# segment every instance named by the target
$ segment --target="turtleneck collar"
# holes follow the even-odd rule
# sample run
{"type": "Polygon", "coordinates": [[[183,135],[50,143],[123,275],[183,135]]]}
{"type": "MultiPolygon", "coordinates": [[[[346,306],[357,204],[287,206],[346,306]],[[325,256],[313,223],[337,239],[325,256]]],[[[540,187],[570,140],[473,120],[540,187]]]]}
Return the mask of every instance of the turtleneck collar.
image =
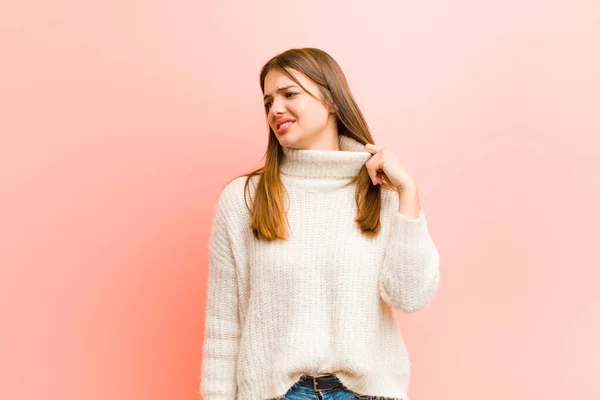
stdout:
{"type": "Polygon", "coordinates": [[[364,145],[359,142],[355,139],[343,134],[338,135],[340,150],[329,150],[299,149],[283,147],[284,157],[280,167],[280,173],[286,175],[300,177],[323,178],[354,178],[372,155],[372,154],[364,150],[364,145]]]}

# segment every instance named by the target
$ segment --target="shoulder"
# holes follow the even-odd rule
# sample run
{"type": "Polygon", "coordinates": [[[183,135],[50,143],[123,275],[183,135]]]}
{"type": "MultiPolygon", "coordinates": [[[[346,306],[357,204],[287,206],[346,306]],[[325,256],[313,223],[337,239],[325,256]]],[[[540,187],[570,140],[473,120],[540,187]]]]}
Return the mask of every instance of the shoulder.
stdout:
{"type": "Polygon", "coordinates": [[[255,191],[259,177],[260,176],[256,175],[248,179],[248,176],[240,176],[233,179],[226,184],[221,190],[219,197],[219,203],[223,202],[229,206],[237,207],[238,206],[245,203],[244,196],[249,194],[253,195],[255,191]]]}
{"type": "Polygon", "coordinates": [[[397,209],[399,204],[399,198],[398,193],[395,189],[389,188],[382,186],[381,193],[382,207],[387,213],[391,210],[397,209]]]}
{"type": "Polygon", "coordinates": [[[382,188],[382,208],[381,213],[386,215],[399,216],[406,220],[426,222],[425,217],[425,213],[421,205],[420,212],[418,218],[412,218],[404,216],[398,212],[400,201],[400,195],[395,189],[387,188],[382,188]]]}
{"type": "Polygon", "coordinates": [[[217,200],[215,217],[226,220],[228,225],[234,225],[249,218],[249,210],[259,176],[254,175],[250,180],[246,189],[247,176],[240,176],[235,178],[230,181],[222,188],[217,200]]]}

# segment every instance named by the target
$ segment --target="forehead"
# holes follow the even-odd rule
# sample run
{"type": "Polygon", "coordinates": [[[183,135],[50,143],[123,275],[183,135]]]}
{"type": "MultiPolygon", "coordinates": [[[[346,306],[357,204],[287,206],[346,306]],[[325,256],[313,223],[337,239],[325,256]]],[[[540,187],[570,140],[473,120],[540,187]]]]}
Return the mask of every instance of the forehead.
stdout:
{"type": "MultiPolygon", "coordinates": [[[[292,85],[299,85],[284,72],[278,69],[271,69],[267,74],[265,78],[264,87],[264,95],[273,95],[279,88],[292,85]]],[[[310,90],[314,87],[314,83],[305,75],[299,71],[288,69],[289,72],[306,88],[310,90]]]]}

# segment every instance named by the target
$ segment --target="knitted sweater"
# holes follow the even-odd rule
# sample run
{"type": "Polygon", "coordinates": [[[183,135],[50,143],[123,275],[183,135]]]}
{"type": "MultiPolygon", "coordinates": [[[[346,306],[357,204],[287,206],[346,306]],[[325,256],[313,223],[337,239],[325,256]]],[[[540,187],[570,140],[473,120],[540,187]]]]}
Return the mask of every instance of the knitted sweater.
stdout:
{"type": "MultiPolygon", "coordinates": [[[[395,320],[392,307],[411,313],[424,307],[436,291],[439,281],[439,253],[428,231],[425,215],[422,209],[418,218],[410,218],[398,211],[398,192],[382,188],[381,231],[375,239],[362,236],[356,222],[355,183],[350,183],[371,155],[362,144],[345,135],[339,135],[340,151],[285,148],[280,174],[288,193],[285,203],[289,224],[287,241],[265,242],[254,238],[249,227],[249,212],[244,201],[244,177],[239,177],[228,183],[221,192],[216,207],[209,239],[209,265],[200,391],[204,400],[250,400],[281,399],[301,376],[334,373],[346,388],[359,394],[407,400],[410,366],[407,350],[395,320]]],[[[256,182],[251,180],[250,187],[253,195],[256,182]]]]}

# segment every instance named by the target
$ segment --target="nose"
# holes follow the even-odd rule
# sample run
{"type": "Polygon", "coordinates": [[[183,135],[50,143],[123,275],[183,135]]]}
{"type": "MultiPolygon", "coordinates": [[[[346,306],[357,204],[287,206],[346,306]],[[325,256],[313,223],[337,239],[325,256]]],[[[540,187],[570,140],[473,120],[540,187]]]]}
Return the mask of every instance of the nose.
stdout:
{"type": "Polygon", "coordinates": [[[283,114],[285,112],[285,108],[283,102],[284,101],[278,101],[277,99],[273,99],[272,102],[269,112],[273,115],[276,116],[283,114]]]}

